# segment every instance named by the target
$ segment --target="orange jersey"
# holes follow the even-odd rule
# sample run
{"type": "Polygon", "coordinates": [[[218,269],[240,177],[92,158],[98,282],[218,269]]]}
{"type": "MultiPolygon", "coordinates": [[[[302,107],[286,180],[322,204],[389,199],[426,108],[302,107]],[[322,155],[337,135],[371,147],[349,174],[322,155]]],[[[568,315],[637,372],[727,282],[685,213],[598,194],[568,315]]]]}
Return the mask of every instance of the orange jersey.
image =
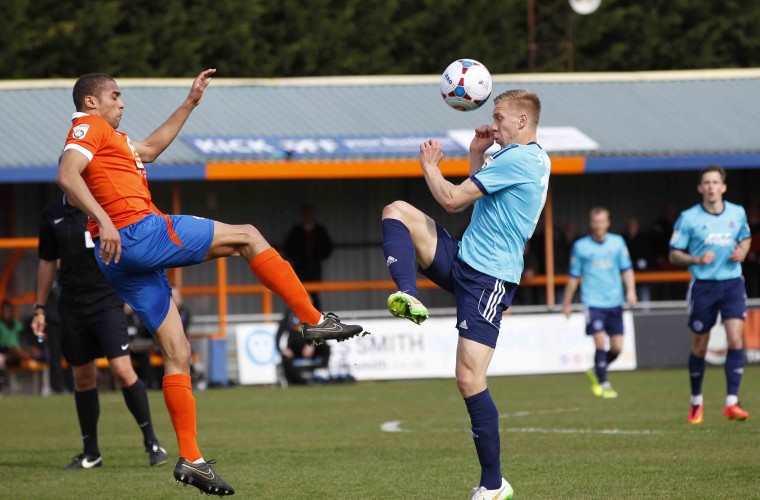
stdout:
{"type": "MultiPolygon", "coordinates": [[[[99,116],[77,112],[72,116],[72,125],[63,150],[75,149],[84,155],[91,161],[81,174],[94,198],[110,217],[117,230],[140,220],[151,213],[162,214],[152,202],[144,167],[139,155],[125,133],[117,131],[99,116]]],[[[99,228],[91,218],[88,222],[88,229],[93,237],[98,237],[99,228]]]]}

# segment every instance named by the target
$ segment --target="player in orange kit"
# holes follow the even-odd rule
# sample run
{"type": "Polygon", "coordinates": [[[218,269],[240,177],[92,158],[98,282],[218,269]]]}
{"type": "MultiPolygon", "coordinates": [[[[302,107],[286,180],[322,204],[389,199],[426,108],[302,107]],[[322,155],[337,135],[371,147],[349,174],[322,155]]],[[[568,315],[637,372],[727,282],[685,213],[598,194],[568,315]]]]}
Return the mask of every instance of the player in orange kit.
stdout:
{"type": "Polygon", "coordinates": [[[192,265],[207,260],[236,255],[244,257],[260,282],[278,294],[303,321],[302,332],[306,341],[319,342],[329,339],[343,340],[358,335],[362,330],[361,326],[344,324],[332,313],[323,315],[313,307],[305,290],[290,266],[252,225],[230,225],[200,217],[162,214],[152,202],[143,165],[154,161],[170,145],[193,110],[199,103],[216,69],[207,69],[196,77],[185,100],[169,118],[143,141],[133,143],[125,133],[117,130],[124,108],[120,88],[109,75],[89,74],[78,79],[72,92],[76,109],[59,167],[57,182],[72,202],[90,216],[88,229],[92,236],[99,265],[113,288],[135,311],[160,344],[164,356],[165,376],[163,380],[164,398],[178,439],[180,456],[173,473],[177,480],[197,487],[203,492],[222,496],[234,494],[234,489],[215,473],[203,459],[196,442],[196,410],[191,388],[190,367],[191,353],[164,269],[192,265]]]}

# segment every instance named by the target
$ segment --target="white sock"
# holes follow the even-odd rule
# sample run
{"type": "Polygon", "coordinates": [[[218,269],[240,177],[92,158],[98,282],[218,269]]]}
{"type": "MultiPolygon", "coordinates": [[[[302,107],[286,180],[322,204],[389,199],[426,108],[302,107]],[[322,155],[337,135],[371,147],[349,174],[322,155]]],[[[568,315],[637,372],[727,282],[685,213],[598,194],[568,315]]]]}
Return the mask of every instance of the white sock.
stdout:
{"type": "Polygon", "coordinates": [[[738,395],[727,395],[726,397],[726,401],[725,406],[727,407],[732,406],[738,404],[738,395]]]}
{"type": "Polygon", "coordinates": [[[198,464],[205,463],[205,461],[202,457],[191,463],[198,464]]]}
{"type": "Polygon", "coordinates": [[[608,390],[612,388],[611,383],[608,381],[606,381],[601,384],[603,388],[604,389],[608,390]]]}
{"type": "Polygon", "coordinates": [[[701,394],[697,395],[692,395],[691,398],[691,404],[694,406],[699,406],[703,405],[703,396],[704,395],[701,394]]]}

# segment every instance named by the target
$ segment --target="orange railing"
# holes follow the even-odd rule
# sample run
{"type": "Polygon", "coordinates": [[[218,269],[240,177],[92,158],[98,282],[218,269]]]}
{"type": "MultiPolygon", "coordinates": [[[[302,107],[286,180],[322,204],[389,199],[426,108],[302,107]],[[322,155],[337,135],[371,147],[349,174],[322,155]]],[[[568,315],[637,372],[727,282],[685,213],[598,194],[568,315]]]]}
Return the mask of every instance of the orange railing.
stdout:
{"type": "MultiPolygon", "coordinates": [[[[219,332],[209,337],[226,337],[227,319],[227,296],[232,295],[259,295],[261,299],[261,314],[273,314],[273,292],[260,284],[227,284],[227,259],[218,259],[216,263],[217,269],[217,283],[210,285],[182,285],[181,280],[181,273],[173,274],[172,281],[179,286],[184,296],[213,296],[217,297],[219,324],[219,332]]],[[[384,280],[370,280],[311,282],[304,283],[305,288],[311,292],[341,292],[379,290],[391,290],[396,287],[391,279],[384,280]]],[[[0,276],[0,303],[5,299],[8,283],[19,260],[28,250],[38,248],[38,238],[14,238],[4,239],[0,238],[0,249],[9,249],[13,251],[0,276]]],[[[689,281],[690,275],[684,270],[636,272],[636,283],[668,283],[689,281]]],[[[568,275],[555,275],[549,274],[523,280],[520,286],[546,287],[548,296],[553,298],[554,286],[566,285],[568,279],[568,275]]],[[[16,304],[32,304],[35,298],[32,291],[9,299],[16,304]]],[[[418,289],[428,289],[437,287],[429,279],[418,279],[418,289]]]]}

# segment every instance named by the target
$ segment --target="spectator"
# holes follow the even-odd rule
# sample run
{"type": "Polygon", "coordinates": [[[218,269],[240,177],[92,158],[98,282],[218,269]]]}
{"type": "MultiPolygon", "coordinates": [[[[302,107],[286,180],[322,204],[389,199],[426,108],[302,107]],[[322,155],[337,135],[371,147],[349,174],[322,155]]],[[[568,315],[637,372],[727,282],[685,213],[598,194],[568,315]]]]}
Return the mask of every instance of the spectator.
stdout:
{"type": "Polygon", "coordinates": [[[24,360],[32,359],[43,360],[43,353],[39,346],[35,345],[25,345],[22,341],[22,335],[24,330],[23,323],[16,318],[15,307],[10,301],[6,300],[2,304],[2,311],[0,317],[0,353],[4,356],[3,367],[8,366],[17,366],[24,360]]]}
{"type": "MultiPolygon", "coordinates": [[[[645,271],[650,270],[654,263],[653,240],[650,234],[642,232],[640,220],[635,216],[630,216],[626,222],[626,229],[623,236],[627,247],[630,253],[631,258],[635,271],[645,271]]],[[[641,303],[646,308],[651,299],[651,286],[647,283],[637,283],[637,295],[641,303]]]]}
{"type": "MultiPolygon", "coordinates": [[[[322,262],[328,258],[333,250],[333,243],[325,227],[315,221],[313,208],[308,204],[303,204],[300,209],[301,222],[290,229],[285,241],[285,252],[292,263],[296,274],[301,281],[305,282],[322,280],[322,262]]],[[[315,308],[320,309],[319,298],[312,293],[312,300],[315,308]]]]}
{"type": "Polygon", "coordinates": [[[754,193],[750,193],[746,209],[749,227],[752,237],[748,254],[743,265],[743,274],[745,278],[748,297],[756,297],[760,296],[760,233],[760,202],[760,196],[754,193]]]}
{"type": "Polygon", "coordinates": [[[564,223],[559,233],[555,232],[555,236],[559,236],[555,242],[555,273],[560,274],[566,274],[568,270],[570,256],[573,244],[582,236],[578,232],[578,226],[574,219],[567,219],[564,223]]]}
{"type": "Polygon", "coordinates": [[[330,354],[330,347],[326,343],[316,344],[306,342],[300,332],[301,321],[292,310],[288,310],[280,323],[277,335],[277,343],[282,359],[282,369],[286,384],[299,385],[313,383],[313,372],[315,368],[327,368],[330,354]]]}
{"type": "MultiPolygon", "coordinates": [[[[569,269],[569,263],[573,245],[582,236],[578,232],[578,226],[575,220],[569,219],[564,222],[560,231],[555,230],[554,255],[554,273],[560,275],[567,274],[569,269]]],[[[556,286],[556,303],[562,303],[564,296],[565,286],[556,286]]]]}
{"type": "MultiPolygon", "coordinates": [[[[524,266],[521,278],[521,284],[533,278],[538,274],[539,262],[536,253],[533,249],[532,240],[528,240],[525,245],[524,258],[524,266]]],[[[517,289],[513,303],[516,305],[536,305],[540,303],[540,294],[541,290],[537,287],[533,286],[522,286],[517,289]]]]}
{"type": "Polygon", "coordinates": [[[670,263],[669,256],[669,242],[673,231],[673,227],[677,217],[678,213],[676,206],[673,202],[666,202],[663,208],[663,213],[655,220],[653,229],[654,257],[655,262],[653,266],[660,269],[672,269],[675,267],[670,263]]]}

